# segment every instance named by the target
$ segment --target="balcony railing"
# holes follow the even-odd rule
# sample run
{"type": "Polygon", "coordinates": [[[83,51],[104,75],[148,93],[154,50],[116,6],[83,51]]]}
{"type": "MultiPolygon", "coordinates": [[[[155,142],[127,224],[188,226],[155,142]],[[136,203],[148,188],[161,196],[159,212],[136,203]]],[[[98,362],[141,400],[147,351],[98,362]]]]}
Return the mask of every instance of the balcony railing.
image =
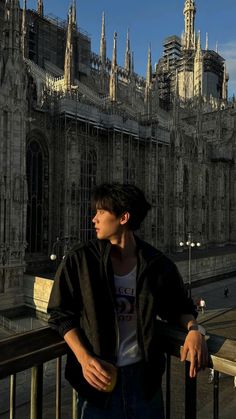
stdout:
{"type": "MultiPolygon", "coordinates": [[[[9,399],[9,418],[14,419],[16,416],[16,396],[17,388],[16,383],[17,373],[31,369],[31,382],[30,411],[29,415],[30,419],[41,419],[43,416],[43,387],[44,377],[43,368],[45,363],[52,360],[56,360],[56,381],[55,414],[51,415],[51,418],[61,419],[62,394],[61,387],[61,364],[62,356],[66,354],[66,345],[59,335],[48,327],[13,336],[0,341],[0,380],[9,377],[10,382],[9,399]]],[[[219,419],[219,372],[236,377],[236,341],[227,339],[219,336],[209,334],[207,338],[208,347],[210,356],[209,361],[209,366],[215,370],[213,400],[213,419],[219,419]]],[[[180,352],[185,336],[184,332],[171,327],[164,323],[159,321],[160,338],[164,345],[165,350],[167,354],[167,367],[165,384],[166,392],[166,419],[171,419],[171,356],[179,357],[180,352]]],[[[185,389],[185,419],[193,419],[197,418],[197,398],[196,385],[197,379],[190,379],[188,374],[189,366],[189,362],[186,362],[185,389]]],[[[73,419],[77,418],[76,405],[76,393],[73,391],[71,414],[73,419]]],[[[1,410],[1,385],[2,381],[0,381],[0,408],[1,410]]]]}

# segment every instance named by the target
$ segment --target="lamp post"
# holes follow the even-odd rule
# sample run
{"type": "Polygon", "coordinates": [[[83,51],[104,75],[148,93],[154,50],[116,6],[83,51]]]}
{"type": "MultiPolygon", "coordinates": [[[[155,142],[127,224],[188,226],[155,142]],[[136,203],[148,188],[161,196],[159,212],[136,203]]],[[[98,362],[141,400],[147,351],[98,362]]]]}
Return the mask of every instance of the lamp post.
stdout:
{"type": "Polygon", "coordinates": [[[201,246],[201,243],[199,242],[193,242],[192,239],[192,235],[189,231],[187,241],[185,242],[182,241],[178,244],[182,247],[187,246],[188,250],[188,277],[189,295],[190,299],[191,297],[191,290],[192,286],[191,279],[191,262],[192,252],[192,248],[201,246]]]}
{"type": "Polygon", "coordinates": [[[60,252],[60,247],[63,248],[63,254],[62,258],[64,258],[66,254],[70,249],[73,244],[73,243],[77,242],[77,238],[75,237],[66,236],[64,237],[57,237],[55,242],[53,243],[52,248],[52,252],[50,256],[50,259],[53,261],[59,260],[60,252]]]}

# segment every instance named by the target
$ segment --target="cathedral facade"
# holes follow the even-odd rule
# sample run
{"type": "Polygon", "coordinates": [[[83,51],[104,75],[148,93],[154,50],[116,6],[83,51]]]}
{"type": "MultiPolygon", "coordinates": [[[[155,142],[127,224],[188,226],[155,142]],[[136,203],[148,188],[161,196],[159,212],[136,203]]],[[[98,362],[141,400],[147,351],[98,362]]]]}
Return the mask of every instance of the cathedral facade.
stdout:
{"type": "Polygon", "coordinates": [[[91,40],[85,32],[78,30],[75,0],[70,8],[66,22],[44,14],[44,1],[37,1],[37,10],[29,10],[25,0],[21,10],[18,0],[0,0],[0,24],[3,29],[0,35],[0,281],[0,301],[18,303],[24,271],[44,272],[52,267],[49,257],[55,244],[69,246],[76,241],[84,241],[93,236],[91,221],[90,193],[94,185],[107,181],[134,183],[143,189],[153,206],[140,233],[148,241],[164,251],[176,251],[189,232],[206,247],[222,246],[236,242],[235,193],[235,105],[227,100],[227,77],[224,60],[217,52],[201,49],[200,36],[196,36],[194,28],[195,2],[187,0],[184,5],[185,31],[183,38],[170,37],[157,67],[153,70],[151,53],[148,49],[146,78],[141,77],[134,71],[134,63],[128,32],[124,67],[117,63],[118,35],[114,33],[112,58],[107,58],[105,15],[102,16],[100,50],[98,54],[91,50],[91,40]]]}

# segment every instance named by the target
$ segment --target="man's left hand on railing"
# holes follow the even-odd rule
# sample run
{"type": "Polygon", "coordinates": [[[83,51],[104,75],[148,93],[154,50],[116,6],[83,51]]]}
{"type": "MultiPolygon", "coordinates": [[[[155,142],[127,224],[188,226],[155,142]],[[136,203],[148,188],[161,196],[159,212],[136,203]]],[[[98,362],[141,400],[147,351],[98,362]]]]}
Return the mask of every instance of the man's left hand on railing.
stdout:
{"type": "Polygon", "coordinates": [[[188,330],[188,333],[185,340],[181,354],[181,361],[183,362],[187,360],[190,362],[190,367],[189,374],[191,378],[196,377],[198,371],[207,367],[208,363],[208,350],[204,333],[204,329],[199,326],[194,318],[189,319],[191,318],[182,318],[181,321],[182,325],[188,330]]]}

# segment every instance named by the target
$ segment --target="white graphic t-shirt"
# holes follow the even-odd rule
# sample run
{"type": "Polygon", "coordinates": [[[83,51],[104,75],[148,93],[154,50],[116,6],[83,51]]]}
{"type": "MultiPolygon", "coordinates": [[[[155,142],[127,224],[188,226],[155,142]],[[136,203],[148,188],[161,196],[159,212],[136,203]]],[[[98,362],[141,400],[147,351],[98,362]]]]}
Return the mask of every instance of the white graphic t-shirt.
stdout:
{"type": "Polygon", "coordinates": [[[135,363],[142,359],[140,349],[137,340],[137,317],[135,305],[136,287],[136,282],[137,266],[128,274],[123,276],[114,275],[116,294],[117,311],[119,326],[119,349],[117,362],[117,366],[123,366],[135,363]]]}

